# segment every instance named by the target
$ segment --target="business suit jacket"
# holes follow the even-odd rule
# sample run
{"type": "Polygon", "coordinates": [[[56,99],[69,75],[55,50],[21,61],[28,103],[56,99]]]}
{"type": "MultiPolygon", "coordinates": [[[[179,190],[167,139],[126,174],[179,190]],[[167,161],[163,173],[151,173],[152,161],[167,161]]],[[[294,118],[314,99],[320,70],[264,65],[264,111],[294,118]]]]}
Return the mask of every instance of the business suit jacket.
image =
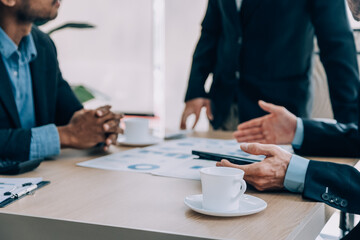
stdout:
{"type": "Polygon", "coordinates": [[[239,14],[236,10],[235,0],[209,0],[206,14],[202,23],[202,32],[194,53],[192,66],[185,101],[200,97],[211,99],[214,118],[212,124],[215,129],[219,128],[227,115],[231,104],[236,100],[239,107],[239,123],[265,114],[259,107],[257,103],[260,99],[284,106],[297,116],[305,117],[309,116],[311,94],[309,90],[310,84],[314,34],[316,34],[320,50],[320,57],[326,71],[327,75],[332,105],[336,119],[341,122],[357,122],[358,73],[355,47],[352,32],[349,26],[343,0],[244,0],[239,14]],[[213,73],[213,82],[209,93],[205,92],[204,85],[209,73],[213,73]]]}
{"type": "Polygon", "coordinates": [[[307,156],[318,156],[341,157],[360,157],[360,141],[357,124],[331,124],[312,120],[308,119],[303,119],[304,127],[304,139],[300,149],[294,149],[296,154],[307,156]]]}
{"type": "MultiPolygon", "coordinates": [[[[357,214],[360,214],[360,172],[354,168],[346,165],[327,162],[310,161],[307,171],[305,179],[303,195],[304,197],[323,202],[333,207],[345,212],[357,214]]],[[[360,235],[360,225],[358,224],[345,239],[359,239],[360,235]]]]}
{"type": "MultiPolygon", "coordinates": [[[[32,78],[33,91],[35,110],[36,125],[40,126],[53,123],[57,125],[66,125],[75,112],[83,107],[73,93],[67,82],[63,79],[59,67],[56,49],[53,43],[49,37],[36,28],[33,28],[31,33],[33,37],[38,54],[37,58],[29,64],[32,78]]],[[[22,129],[20,121],[11,87],[11,83],[1,56],[0,59],[0,158],[5,158],[23,161],[27,160],[29,156],[31,137],[31,129],[22,129]]]]}
{"type": "Polygon", "coordinates": [[[359,123],[357,124],[352,123],[346,124],[337,123],[335,124],[322,122],[309,119],[303,119],[304,129],[304,137],[303,142],[300,149],[294,149],[296,154],[308,156],[319,156],[342,157],[360,157],[360,134],[358,126],[360,125],[360,96],[358,99],[358,105],[359,123]]]}

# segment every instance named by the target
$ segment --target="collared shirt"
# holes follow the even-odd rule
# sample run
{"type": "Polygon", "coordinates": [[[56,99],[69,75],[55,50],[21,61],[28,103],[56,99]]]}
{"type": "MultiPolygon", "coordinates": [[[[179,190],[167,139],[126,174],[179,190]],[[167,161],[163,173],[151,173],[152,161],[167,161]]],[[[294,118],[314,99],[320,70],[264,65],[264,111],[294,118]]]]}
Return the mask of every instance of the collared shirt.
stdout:
{"type": "Polygon", "coordinates": [[[237,7],[237,11],[240,11],[242,3],[243,0],[235,0],[236,6],[237,7]]]}
{"type": "MultiPolygon", "coordinates": [[[[285,176],[284,183],[284,187],[290,191],[295,192],[302,192],[304,188],[304,185],[307,168],[308,168],[309,160],[296,155],[293,155],[291,159],[285,176]]],[[[298,149],[301,147],[304,137],[304,127],[303,122],[301,118],[297,118],[297,125],[295,135],[293,140],[292,143],[293,148],[298,149]]]]}
{"type": "Polygon", "coordinates": [[[293,148],[298,149],[300,149],[301,148],[304,137],[304,127],[303,122],[301,118],[297,118],[297,123],[296,130],[292,144],[293,148]]]}
{"type": "Polygon", "coordinates": [[[306,174],[309,163],[309,160],[293,154],[287,169],[284,181],[284,187],[288,190],[292,192],[299,192],[299,193],[303,192],[306,174]]]}
{"type": "Polygon", "coordinates": [[[31,129],[32,134],[29,159],[36,159],[59,154],[60,150],[60,142],[58,132],[54,124],[52,124],[40,127],[36,127],[35,113],[32,83],[30,68],[30,62],[36,59],[37,53],[33,38],[31,34],[24,37],[18,46],[14,43],[4,31],[0,27],[0,53],[9,77],[13,94],[20,120],[21,127],[25,129],[31,129]]]}
{"type": "Polygon", "coordinates": [[[33,98],[32,85],[29,63],[35,59],[37,55],[37,52],[31,34],[23,38],[18,47],[6,34],[1,28],[0,30],[0,39],[1,43],[0,47],[0,51],[11,82],[12,91],[20,118],[22,128],[29,129],[35,126],[35,114],[33,98]]]}

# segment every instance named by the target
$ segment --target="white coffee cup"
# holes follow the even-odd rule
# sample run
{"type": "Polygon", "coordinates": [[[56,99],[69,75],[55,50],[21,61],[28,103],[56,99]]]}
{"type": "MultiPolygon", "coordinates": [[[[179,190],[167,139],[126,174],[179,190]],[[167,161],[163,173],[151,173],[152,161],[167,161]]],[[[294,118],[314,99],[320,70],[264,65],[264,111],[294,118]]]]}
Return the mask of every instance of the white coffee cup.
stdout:
{"type": "Polygon", "coordinates": [[[201,180],[203,197],[203,208],[207,210],[222,212],[233,211],[239,209],[240,200],[242,196],[246,190],[246,183],[243,179],[244,175],[244,171],[240,169],[235,168],[223,167],[210,167],[206,168],[200,169],[201,180]]]}
{"type": "Polygon", "coordinates": [[[149,137],[149,121],[148,119],[140,118],[129,118],[124,120],[125,125],[124,134],[127,142],[140,142],[148,139],[149,137]]]}

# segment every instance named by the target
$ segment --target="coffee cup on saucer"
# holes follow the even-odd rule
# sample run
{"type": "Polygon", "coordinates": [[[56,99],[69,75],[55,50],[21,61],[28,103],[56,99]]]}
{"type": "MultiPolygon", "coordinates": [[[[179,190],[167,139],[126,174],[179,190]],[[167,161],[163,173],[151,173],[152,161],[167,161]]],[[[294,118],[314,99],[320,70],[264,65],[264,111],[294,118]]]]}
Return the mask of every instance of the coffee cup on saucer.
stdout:
{"type": "Polygon", "coordinates": [[[126,141],[131,142],[141,142],[148,139],[150,135],[149,130],[149,120],[144,118],[129,118],[124,120],[125,126],[124,135],[126,139],[126,141]]]}
{"type": "Polygon", "coordinates": [[[200,170],[202,188],[203,200],[202,204],[204,209],[212,211],[221,212],[228,212],[237,210],[239,207],[240,201],[243,195],[246,190],[246,184],[243,179],[244,175],[244,171],[240,169],[235,168],[221,167],[211,167],[207,168],[204,168],[200,170]]]}
{"type": "Polygon", "coordinates": [[[155,144],[161,142],[162,139],[155,137],[150,134],[149,124],[149,120],[144,118],[128,118],[124,120],[125,127],[123,136],[119,136],[118,141],[118,143],[122,145],[133,146],[142,146],[155,144]]]}

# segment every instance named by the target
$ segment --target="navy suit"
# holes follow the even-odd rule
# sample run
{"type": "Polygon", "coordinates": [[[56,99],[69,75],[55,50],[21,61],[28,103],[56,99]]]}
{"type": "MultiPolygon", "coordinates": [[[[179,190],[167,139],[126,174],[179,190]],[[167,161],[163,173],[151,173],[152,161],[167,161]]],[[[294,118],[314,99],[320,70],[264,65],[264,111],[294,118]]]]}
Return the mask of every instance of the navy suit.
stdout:
{"type": "Polygon", "coordinates": [[[237,103],[239,110],[239,122],[243,122],[266,114],[259,107],[257,101],[261,99],[285,107],[294,114],[301,117],[309,117],[311,101],[310,81],[312,69],[313,39],[316,34],[320,50],[320,57],[327,74],[332,106],[336,120],[344,123],[357,122],[357,103],[359,78],[354,40],[346,15],[344,0],[244,0],[240,13],[236,9],[235,0],[209,0],[206,14],[202,23],[202,32],[194,53],[191,71],[185,101],[200,97],[211,99],[214,118],[212,125],[216,129],[221,126],[229,112],[231,103],[237,103]],[[205,92],[204,85],[209,73],[213,73],[213,82],[209,93],[205,92]]]}
{"type": "MultiPolygon", "coordinates": [[[[354,123],[344,124],[339,123],[335,124],[331,124],[312,120],[308,119],[303,119],[304,127],[304,137],[303,142],[300,149],[295,149],[295,152],[300,155],[313,156],[347,157],[360,157],[360,136],[358,127],[360,124],[360,116],[358,125],[354,123]]],[[[358,99],[358,114],[360,115],[360,97],[358,99]]]]}
{"type": "MultiPolygon", "coordinates": [[[[360,172],[354,168],[349,166],[340,164],[325,162],[310,161],[305,178],[303,196],[314,200],[323,202],[342,211],[351,213],[360,214],[360,172]]],[[[304,119],[304,140],[301,148],[294,151],[298,154],[307,155],[315,155],[335,157],[360,157],[360,136],[357,124],[332,124],[304,119]]],[[[360,239],[360,226],[359,224],[343,239],[360,239]]],[[[360,107],[360,97],[359,99],[359,109],[360,107]]]]}
{"type": "MultiPolygon", "coordinates": [[[[66,81],[62,77],[57,59],[56,49],[53,43],[49,37],[36,28],[33,28],[31,33],[33,37],[38,54],[37,58],[30,64],[30,68],[32,79],[34,101],[35,109],[36,125],[40,126],[52,123],[59,125],[65,125],[68,123],[75,111],[79,110],[83,107],[74,94],[66,81]]],[[[5,158],[25,161],[29,158],[31,135],[31,129],[22,129],[13,94],[11,88],[10,80],[6,68],[0,56],[0,158],[5,158]]]]}
{"type": "MultiPolygon", "coordinates": [[[[346,165],[327,162],[310,161],[306,174],[303,195],[304,197],[323,202],[333,207],[345,212],[357,214],[360,214],[360,172],[353,167],[346,165]]],[[[360,239],[360,226],[359,224],[343,239],[360,239]]]]}

